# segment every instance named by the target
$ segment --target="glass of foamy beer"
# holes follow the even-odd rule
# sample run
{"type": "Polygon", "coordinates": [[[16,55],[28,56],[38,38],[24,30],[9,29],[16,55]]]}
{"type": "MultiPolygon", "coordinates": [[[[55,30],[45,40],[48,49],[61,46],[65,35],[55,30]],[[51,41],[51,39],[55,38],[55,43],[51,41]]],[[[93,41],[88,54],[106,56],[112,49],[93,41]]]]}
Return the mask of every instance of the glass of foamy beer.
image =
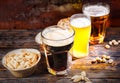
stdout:
{"type": "Polygon", "coordinates": [[[46,59],[47,67],[49,72],[54,75],[66,75],[69,69],[72,58],[73,57],[69,54],[68,50],[69,51],[72,46],[74,38],[74,30],[70,28],[62,28],[56,25],[52,25],[54,26],[50,26],[44,29],[41,33],[42,43],[42,47],[43,47],[46,59]]]}
{"type": "Polygon", "coordinates": [[[109,22],[108,18],[109,18],[110,9],[108,4],[102,3],[87,3],[83,5],[83,13],[91,17],[92,30],[91,33],[90,40],[90,44],[96,44],[103,43],[105,37],[106,29],[108,26],[109,22]]]}
{"type": "Polygon", "coordinates": [[[87,56],[88,56],[89,52],[89,39],[91,31],[91,23],[90,18],[83,14],[75,14],[71,16],[70,19],[70,27],[74,29],[75,31],[74,42],[73,46],[70,51],[70,52],[73,56],[73,60],[75,57],[75,59],[77,58],[81,58],[87,56]]]}

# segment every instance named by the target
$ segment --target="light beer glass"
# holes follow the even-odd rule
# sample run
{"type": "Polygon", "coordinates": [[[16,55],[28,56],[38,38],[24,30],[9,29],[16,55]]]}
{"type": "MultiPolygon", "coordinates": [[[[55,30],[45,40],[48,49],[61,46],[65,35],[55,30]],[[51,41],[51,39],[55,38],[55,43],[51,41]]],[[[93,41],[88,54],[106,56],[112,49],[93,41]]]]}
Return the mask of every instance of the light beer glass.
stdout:
{"type": "Polygon", "coordinates": [[[83,5],[83,13],[91,17],[92,30],[91,33],[90,40],[90,44],[96,44],[103,43],[105,37],[106,29],[108,26],[109,22],[108,18],[109,18],[110,9],[108,4],[102,3],[87,3],[83,5]]]}
{"type": "Polygon", "coordinates": [[[70,19],[70,27],[74,29],[75,31],[74,41],[73,46],[70,51],[70,52],[73,56],[73,58],[81,58],[87,56],[88,56],[89,50],[89,39],[91,31],[91,23],[90,18],[83,14],[75,14],[71,16],[70,19]]]}
{"type": "Polygon", "coordinates": [[[42,42],[42,46],[44,50],[45,56],[46,58],[47,68],[50,73],[54,75],[66,75],[69,69],[70,64],[72,59],[72,57],[68,52],[72,46],[74,38],[74,30],[69,28],[70,29],[64,28],[62,28],[56,25],[52,25],[54,26],[50,26],[44,29],[41,33],[42,42]]]}

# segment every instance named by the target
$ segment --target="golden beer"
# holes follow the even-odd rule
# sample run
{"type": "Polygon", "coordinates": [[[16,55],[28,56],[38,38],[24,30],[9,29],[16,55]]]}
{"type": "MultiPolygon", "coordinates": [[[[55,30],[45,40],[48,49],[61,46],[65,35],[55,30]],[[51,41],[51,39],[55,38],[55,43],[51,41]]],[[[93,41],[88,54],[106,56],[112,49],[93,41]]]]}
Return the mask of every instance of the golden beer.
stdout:
{"type": "Polygon", "coordinates": [[[89,51],[89,39],[91,31],[91,23],[89,18],[83,14],[75,14],[71,16],[70,21],[70,27],[72,27],[75,31],[74,41],[73,46],[70,51],[72,53],[73,57],[78,58],[84,57],[88,55],[89,51]]]}
{"type": "Polygon", "coordinates": [[[85,4],[83,7],[83,13],[91,17],[92,31],[91,32],[90,43],[93,44],[103,43],[105,36],[107,26],[108,28],[109,19],[108,21],[109,15],[109,11],[110,13],[109,6],[107,4],[97,3],[95,4],[85,4]]]}

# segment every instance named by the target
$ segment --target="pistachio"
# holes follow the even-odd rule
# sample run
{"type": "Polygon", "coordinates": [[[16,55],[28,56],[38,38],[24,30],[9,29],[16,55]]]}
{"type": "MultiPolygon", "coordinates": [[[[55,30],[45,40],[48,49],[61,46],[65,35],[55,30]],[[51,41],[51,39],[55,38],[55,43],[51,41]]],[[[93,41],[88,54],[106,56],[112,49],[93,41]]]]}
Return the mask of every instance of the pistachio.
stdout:
{"type": "Polygon", "coordinates": [[[111,59],[107,62],[110,64],[114,63],[113,62],[113,59],[111,59]]]}
{"type": "Polygon", "coordinates": [[[106,56],[106,60],[109,60],[111,57],[110,56],[106,56]]]}
{"type": "Polygon", "coordinates": [[[106,46],[105,44],[105,48],[108,49],[110,48],[110,45],[107,44],[106,46]]]}
{"type": "Polygon", "coordinates": [[[117,46],[118,45],[120,44],[117,42],[113,42],[113,44],[117,46]]]}
{"type": "Polygon", "coordinates": [[[120,44],[120,40],[118,40],[119,45],[120,44]]]}
{"type": "Polygon", "coordinates": [[[72,81],[77,83],[83,81],[86,83],[92,83],[88,77],[86,77],[86,72],[84,71],[83,70],[80,74],[76,75],[75,75],[70,79],[74,80],[72,81]]]}
{"type": "Polygon", "coordinates": [[[102,55],[102,59],[105,58],[106,60],[107,55],[102,55]]]}
{"type": "Polygon", "coordinates": [[[85,80],[83,79],[84,77],[80,75],[72,80],[74,81],[72,82],[78,82],[82,80],[85,80]]]}
{"type": "Polygon", "coordinates": [[[102,59],[100,57],[96,57],[96,59],[97,63],[101,63],[102,59]]]}
{"type": "Polygon", "coordinates": [[[83,72],[82,70],[81,75],[85,77],[86,76],[86,72],[84,70],[83,72]]]}
{"type": "Polygon", "coordinates": [[[101,62],[104,63],[106,62],[106,59],[104,57],[101,62]]]}
{"type": "Polygon", "coordinates": [[[91,62],[92,64],[96,63],[96,59],[94,58],[91,62]]]}
{"type": "Polygon", "coordinates": [[[112,41],[112,43],[117,42],[114,38],[112,41]]]}
{"type": "Polygon", "coordinates": [[[78,75],[75,75],[71,78],[72,80],[78,78],[80,76],[78,75]]]}
{"type": "Polygon", "coordinates": [[[111,41],[109,41],[109,45],[111,45],[112,47],[113,42],[111,41]]]}
{"type": "Polygon", "coordinates": [[[87,77],[86,77],[83,79],[87,82],[91,80],[87,77]]]}

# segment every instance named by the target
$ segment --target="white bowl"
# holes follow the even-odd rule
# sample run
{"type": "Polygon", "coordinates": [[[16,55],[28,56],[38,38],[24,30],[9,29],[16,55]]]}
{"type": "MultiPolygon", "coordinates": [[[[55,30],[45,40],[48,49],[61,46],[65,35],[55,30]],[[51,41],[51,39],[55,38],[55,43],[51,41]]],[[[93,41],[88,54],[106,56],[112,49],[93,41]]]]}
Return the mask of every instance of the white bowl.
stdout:
{"type": "Polygon", "coordinates": [[[3,66],[9,70],[15,77],[25,77],[29,76],[34,73],[35,69],[36,69],[37,65],[39,62],[41,58],[41,55],[39,51],[35,49],[29,49],[26,48],[22,49],[17,49],[9,52],[3,57],[2,62],[3,66]],[[34,56],[35,58],[36,59],[28,58],[26,57],[31,57],[29,56],[34,56]],[[29,65],[25,64],[29,62],[30,62],[32,63],[29,63],[32,65],[29,65]],[[25,58],[26,62],[22,64],[23,61],[25,58]],[[18,66],[17,67],[15,66],[16,64],[16,62],[18,66]],[[12,67],[10,66],[12,63],[13,66],[12,67]],[[31,61],[33,60],[34,61],[36,62],[32,62],[31,61]],[[23,55],[24,57],[24,58],[23,60],[23,55]],[[13,60],[13,64],[12,62],[13,60]]]}

